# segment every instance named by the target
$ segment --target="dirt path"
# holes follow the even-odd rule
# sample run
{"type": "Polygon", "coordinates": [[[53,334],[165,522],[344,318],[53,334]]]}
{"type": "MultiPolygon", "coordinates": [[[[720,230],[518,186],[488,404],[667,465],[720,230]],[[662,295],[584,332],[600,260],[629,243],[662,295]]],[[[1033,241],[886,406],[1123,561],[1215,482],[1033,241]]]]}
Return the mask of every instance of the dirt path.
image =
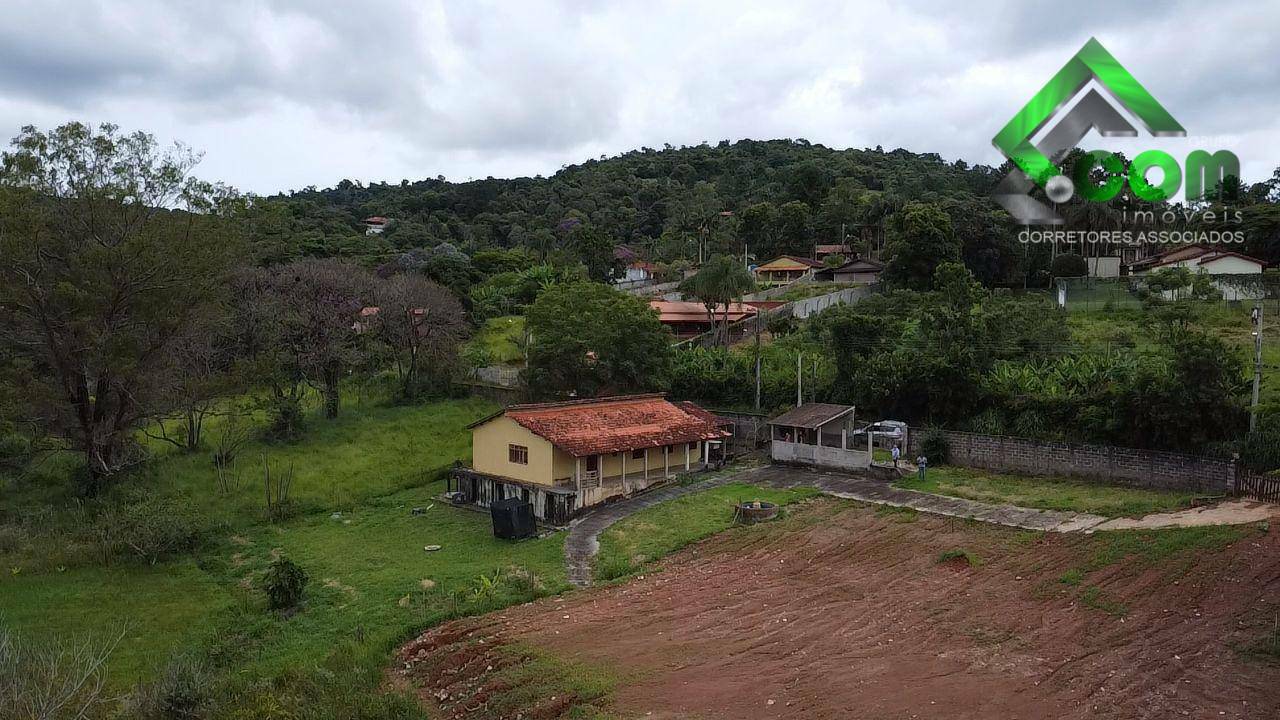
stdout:
{"type": "MultiPolygon", "coordinates": [[[[512,643],[533,647],[621,679],[607,710],[623,718],[1104,718],[1280,718],[1280,669],[1238,651],[1258,641],[1280,614],[1280,531],[1241,528],[1233,545],[1169,555],[1108,556],[1115,534],[1037,534],[925,515],[903,523],[904,517],[828,500],[809,502],[781,522],[735,530],[696,545],[666,561],[664,569],[623,585],[593,589],[439,627],[403,648],[400,674],[454,717],[489,718],[486,693],[513,691],[485,679],[498,661],[495,649],[512,643]],[[940,553],[961,547],[980,562],[938,562],[940,553]]],[[[542,704],[524,717],[559,717],[573,702],[563,695],[550,705],[542,704]]]]}
{"type": "Polygon", "coordinates": [[[569,581],[582,588],[592,583],[592,561],[598,550],[598,535],[616,522],[636,512],[668,500],[735,482],[779,488],[814,487],[830,496],[876,504],[910,508],[931,514],[970,519],[1017,528],[1055,532],[1069,532],[1089,529],[1107,520],[1103,517],[1089,514],[1040,510],[954,498],[893,487],[886,482],[869,478],[793,467],[769,465],[685,485],[671,486],[603,506],[573,522],[564,546],[569,581]]]}
{"type": "Polygon", "coordinates": [[[1116,518],[1094,527],[1093,531],[1144,529],[1157,529],[1177,527],[1195,527],[1213,525],[1226,525],[1270,521],[1280,519],[1280,505],[1247,500],[1230,500],[1218,504],[1166,513],[1157,513],[1138,518],[1116,518]]]}

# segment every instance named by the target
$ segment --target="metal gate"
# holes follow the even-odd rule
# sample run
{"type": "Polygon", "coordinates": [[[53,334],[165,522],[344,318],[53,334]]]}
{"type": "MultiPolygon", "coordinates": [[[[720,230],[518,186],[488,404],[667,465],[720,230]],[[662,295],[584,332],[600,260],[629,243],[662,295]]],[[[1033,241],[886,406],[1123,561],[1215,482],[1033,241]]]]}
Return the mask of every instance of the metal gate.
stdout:
{"type": "Polygon", "coordinates": [[[1236,494],[1241,497],[1267,502],[1280,503],[1280,475],[1259,474],[1246,472],[1240,472],[1236,479],[1236,494]]]}

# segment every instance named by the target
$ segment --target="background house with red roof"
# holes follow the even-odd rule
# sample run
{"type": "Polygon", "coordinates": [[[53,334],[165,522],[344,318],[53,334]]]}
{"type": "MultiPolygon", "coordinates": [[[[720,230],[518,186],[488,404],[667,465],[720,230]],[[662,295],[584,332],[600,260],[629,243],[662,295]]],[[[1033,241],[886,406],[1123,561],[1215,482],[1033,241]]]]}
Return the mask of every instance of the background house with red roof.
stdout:
{"type": "Polygon", "coordinates": [[[362,221],[365,227],[365,231],[366,235],[375,235],[382,234],[391,224],[391,219],[381,216],[372,216],[366,218],[362,221]]]}
{"type": "MultiPolygon", "coordinates": [[[[681,339],[695,336],[713,329],[713,320],[708,315],[706,306],[700,302],[686,301],[651,300],[648,305],[658,312],[660,322],[671,330],[676,337],[681,339]]],[[[732,324],[756,315],[759,310],[755,306],[734,302],[727,305],[728,322],[732,324]]],[[[726,315],[726,307],[724,303],[715,307],[714,323],[723,323],[726,315]]]]}
{"type": "Polygon", "coordinates": [[[789,283],[809,275],[825,266],[822,262],[808,258],[787,255],[783,255],[759,266],[754,269],[757,282],[763,285],[775,285],[789,283]]]}
{"type": "MultiPolygon", "coordinates": [[[[1225,245],[1187,245],[1128,265],[1131,275],[1140,276],[1163,269],[1179,267],[1187,269],[1196,274],[1219,275],[1261,275],[1266,268],[1264,261],[1235,251],[1225,245]]],[[[1212,281],[1213,286],[1228,300],[1255,299],[1265,295],[1265,291],[1224,281],[1212,281]]]]}
{"type": "Polygon", "coordinates": [[[564,524],[579,510],[618,496],[628,495],[685,472],[701,469],[713,458],[712,448],[730,436],[723,420],[691,403],[669,401],[661,394],[638,395],[538,404],[515,405],[472,424],[472,468],[454,472],[464,500],[484,506],[498,499],[519,496],[533,504],[535,517],[552,524],[564,524]]]}

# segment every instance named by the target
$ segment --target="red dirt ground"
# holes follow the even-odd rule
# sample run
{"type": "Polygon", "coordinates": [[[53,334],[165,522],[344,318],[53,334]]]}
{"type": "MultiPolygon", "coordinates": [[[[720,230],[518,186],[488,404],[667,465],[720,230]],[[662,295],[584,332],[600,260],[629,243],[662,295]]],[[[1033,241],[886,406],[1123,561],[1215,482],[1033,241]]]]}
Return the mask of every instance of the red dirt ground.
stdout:
{"type": "MultiPolygon", "coordinates": [[[[398,673],[444,713],[456,717],[491,717],[488,695],[507,690],[486,679],[507,660],[492,649],[515,640],[591,666],[601,666],[621,678],[607,711],[619,717],[672,718],[1232,718],[1280,719],[1280,667],[1243,652],[1271,628],[1280,609],[1280,531],[1254,531],[1224,550],[1201,550],[1153,562],[1130,556],[1088,574],[1078,586],[1061,582],[1062,574],[1094,558],[1106,540],[1099,536],[1032,535],[1001,528],[921,515],[914,523],[834,501],[817,501],[777,523],[725,533],[670,558],[663,570],[618,586],[590,590],[436,628],[402,648],[398,673]],[[937,563],[940,552],[956,548],[971,550],[980,564],[937,563]]],[[[563,696],[524,710],[523,717],[557,717],[571,702],[563,696]]]]}

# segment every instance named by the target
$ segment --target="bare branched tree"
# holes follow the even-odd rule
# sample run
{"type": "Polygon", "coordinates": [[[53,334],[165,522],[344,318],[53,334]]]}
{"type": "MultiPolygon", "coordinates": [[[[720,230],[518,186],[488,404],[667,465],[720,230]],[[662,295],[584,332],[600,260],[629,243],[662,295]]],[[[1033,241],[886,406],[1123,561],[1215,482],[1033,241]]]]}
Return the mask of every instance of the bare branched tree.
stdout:
{"type": "Polygon", "coordinates": [[[0,626],[0,704],[4,717],[16,720],[88,720],[107,717],[116,702],[106,691],[107,661],[124,634],[125,629],[118,630],[102,641],[30,643],[20,638],[6,627],[0,626]]]}
{"type": "Polygon", "coordinates": [[[418,399],[433,386],[440,387],[449,381],[457,357],[458,347],[466,335],[467,329],[462,306],[453,294],[443,287],[419,275],[399,273],[378,284],[375,294],[378,311],[371,317],[370,324],[374,335],[391,356],[399,378],[401,399],[408,401],[418,399]]]}

